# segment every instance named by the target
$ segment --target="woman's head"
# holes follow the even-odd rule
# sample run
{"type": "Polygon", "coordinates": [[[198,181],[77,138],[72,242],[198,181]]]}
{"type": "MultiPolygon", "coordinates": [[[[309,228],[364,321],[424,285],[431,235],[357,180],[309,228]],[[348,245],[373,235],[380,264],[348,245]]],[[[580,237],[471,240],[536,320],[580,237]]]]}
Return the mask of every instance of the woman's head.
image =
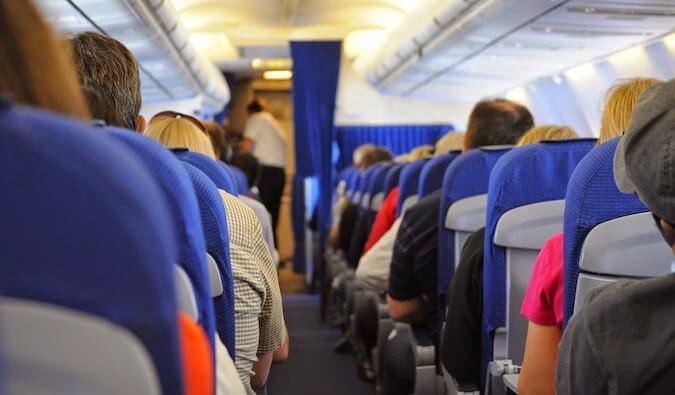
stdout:
{"type": "Polygon", "coordinates": [[[153,117],[145,133],[149,137],[153,138],[168,148],[186,148],[191,151],[203,154],[215,160],[216,158],[211,141],[204,130],[200,129],[192,120],[193,118],[180,114],[176,114],[172,116],[166,115],[153,117]]]}
{"type": "Polygon", "coordinates": [[[662,81],[651,78],[631,78],[633,79],[620,80],[608,90],[605,96],[605,103],[601,117],[598,144],[601,144],[613,138],[621,135],[628,126],[639,97],[650,87],[662,81]]]}
{"type": "Polygon", "coordinates": [[[0,92],[9,93],[20,103],[85,119],[90,118],[88,109],[79,85],[73,64],[62,43],[57,40],[54,34],[30,1],[0,0],[0,92]]]}
{"type": "Polygon", "coordinates": [[[212,144],[216,157],[217,158],[223,160],[227,159],[228,153],[228,145],[226,139],[225,130],[221,126],[216,123],[212,121],[204,121],[202,122],[205,127],[212,144]]]}
{"type": "Polygon", "coordinates": [[[371,150],[367,150],[363,155],[361,159],[361,168],[365,169],[369,167],[378,162],[391,161],[393,157],[392,153],[387,149],[383,147],[375,147],[371,150]]]}
{"type": "Polygon", "coordinates": [[[413,148],[408,155],[410,161],[415,161],[419,159],[426,158],[433,156],[434,150],[434,146],[428,145],[423,145],[413,148]]]}
{"type": "Polygon", "coordinates": [[[558,140],[573,139],[578,137],[575,131],[571,128],[567,126],[549,125],[543,125],[534,127],[526,132],[517,142],[516,146],[523,146],[537,143],[544,140],[558,140]]]}
{"type": "Polygon", "coordinates": [[[438,156],[442,155],[451,151],[459,151],[463,149],[464,132],[452,131],[447,133],[436,142],[434,149],[434,156],[438,156]]]}

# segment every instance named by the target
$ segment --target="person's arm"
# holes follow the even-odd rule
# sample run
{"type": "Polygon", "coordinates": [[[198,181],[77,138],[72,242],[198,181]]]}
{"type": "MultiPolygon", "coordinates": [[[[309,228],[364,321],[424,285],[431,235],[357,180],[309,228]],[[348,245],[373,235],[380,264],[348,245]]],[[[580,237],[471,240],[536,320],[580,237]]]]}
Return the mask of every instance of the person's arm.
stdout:
{"type": "Polygon", "coordinates": [[[411,323],[422,321],[424,317],[424,304],[421,297],[405,300],[399,300],[395,299],[390,296],[387,296],[387,300],[390,316],[393,320],[411,323]]]}
{"type": "Polygon", "coordinates": [[[522,369],[518,381],[518,395],[538,395],[555,394],[555,370],[558,351],[558,347],[562,333],[558,326],[542,326],[530,321],[528,328],[522,369]]]}
{"type": "Polygon", "coordinates": [[[289,355],[289,335],[287,329],[286,331],[286,335],[285,340],[283,345],[273,353],[273,362],[275,363],[279,363],[284,362],[288,359],[289,355]]]}
{"type": "Polygon", "coordinates": [[[239,143],[239,149],[241,152],[250,153],[253,149],[254,144],[254,140],[251,139],[247,137],[244,137],[239,143]]]}
{"type": "Polygon", "coordinates": [[[265,385],[267,381],[269,374],[273,358],[273,352],[270,352],[258,355],[258,361],[253,364],[253,370],[255,374],[251,378],[251,386],[254,388],[259,388],[265,385]]]}

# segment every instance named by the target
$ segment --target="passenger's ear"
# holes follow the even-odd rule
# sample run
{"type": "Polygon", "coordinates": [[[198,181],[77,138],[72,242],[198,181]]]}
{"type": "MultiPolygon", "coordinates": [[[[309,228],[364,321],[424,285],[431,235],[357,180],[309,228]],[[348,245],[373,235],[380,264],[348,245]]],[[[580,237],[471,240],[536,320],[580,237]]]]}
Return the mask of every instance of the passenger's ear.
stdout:
{"type": "Polygon", "coordinates": [[[661,226],[661,231],[666,241],[671,247],[671,248],[675,254],[675,226],[666,220],[661,218],[659,222],[660,228],[661,226]]]}
{"type": "Polygon", "coordinates": [[[139,115],[138,117],[137,126],[137,131],[142,134],[143,133],[144,133],[146,126],[146,121],[143,115],[139,115]]]}

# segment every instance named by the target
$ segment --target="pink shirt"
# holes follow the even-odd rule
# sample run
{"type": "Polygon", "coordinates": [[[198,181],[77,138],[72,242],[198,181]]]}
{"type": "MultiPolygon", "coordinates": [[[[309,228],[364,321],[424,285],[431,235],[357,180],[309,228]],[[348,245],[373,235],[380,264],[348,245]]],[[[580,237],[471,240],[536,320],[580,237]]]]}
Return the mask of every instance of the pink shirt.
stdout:
{"type": "Polygon", "coordinates": [[[563,316],[563,263],[564,259],[563,236],[562,231],[548,239],[537,257],[524,300],[521,309],[521,314],[530,321],[543,326],[557,326],[562,328],[563,316]]]}

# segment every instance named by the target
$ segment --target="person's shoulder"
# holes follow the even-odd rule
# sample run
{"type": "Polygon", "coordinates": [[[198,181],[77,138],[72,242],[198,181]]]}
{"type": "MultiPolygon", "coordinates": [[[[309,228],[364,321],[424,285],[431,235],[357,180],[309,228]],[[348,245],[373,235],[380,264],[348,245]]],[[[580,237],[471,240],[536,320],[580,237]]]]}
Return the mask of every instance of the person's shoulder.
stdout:
{"type": "Polygon", "coordinates": [[[418,201],[407,209],[404,215],[404,222],[421,222],[425,223],[430,221],[437,222],[440,208],[440,201],[441,195],[439,190],[426,196],[418,201]]]}
{"type": "Polygon", "coordinates": [[[220,194],[227,210],[227,215],[231,217],[234,222],[245,223],[253,226],[257,220],[257,217],[253,209],[237,197],[221,190],[220,194]]]}

